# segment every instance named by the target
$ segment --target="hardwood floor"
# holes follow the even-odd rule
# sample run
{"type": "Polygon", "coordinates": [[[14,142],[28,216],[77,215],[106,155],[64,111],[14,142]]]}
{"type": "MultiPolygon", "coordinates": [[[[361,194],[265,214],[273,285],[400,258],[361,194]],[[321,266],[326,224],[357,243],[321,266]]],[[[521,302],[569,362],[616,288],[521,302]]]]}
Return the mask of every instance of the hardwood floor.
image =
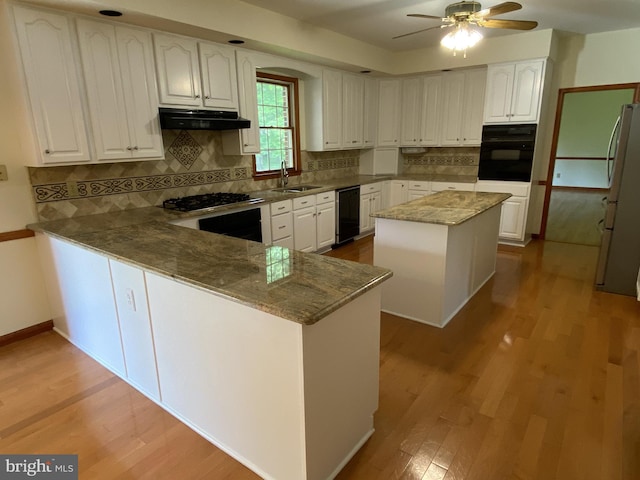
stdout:
{"type": "MultiPolygon", "coordinates": [[[[496,480],[500,479],[625,480],[640,479],[640,304],[632,298],[594,291],[592,285],[598,248],[540,241],[523,248],[500,247],[496,275],[443,330],[384,314],[381,319],[380,405],[375,417],[376,432],[337,477],[343,479],[496,480]]],[[[0,453],[79,453],[80,479],[254,479],[258,477],[193,432],[54,333],[47,333],[0,348],[0,453]]],[[[371,236],[328,253],[336,257],[372,263],[371,236]]]]}

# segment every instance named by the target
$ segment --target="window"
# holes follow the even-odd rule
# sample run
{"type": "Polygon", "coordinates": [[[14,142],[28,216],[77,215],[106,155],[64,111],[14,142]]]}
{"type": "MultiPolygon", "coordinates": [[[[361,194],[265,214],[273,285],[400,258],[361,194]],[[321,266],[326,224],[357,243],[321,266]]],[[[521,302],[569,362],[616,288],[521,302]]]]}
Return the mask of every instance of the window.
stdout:
{"type": "Polygon", "coordinates": [[[254,168],[255,176],[272,178],[280,174],[280,170],[283,162],[290,175],[300,174],[299,161],[299,134],[295,124],[298,118],[297,97],[297,79],[289,77],[258,72],[257,77],[257,88],[258,120],[260,132],[260,153],[255,155],[255,163],[254,168]]]}

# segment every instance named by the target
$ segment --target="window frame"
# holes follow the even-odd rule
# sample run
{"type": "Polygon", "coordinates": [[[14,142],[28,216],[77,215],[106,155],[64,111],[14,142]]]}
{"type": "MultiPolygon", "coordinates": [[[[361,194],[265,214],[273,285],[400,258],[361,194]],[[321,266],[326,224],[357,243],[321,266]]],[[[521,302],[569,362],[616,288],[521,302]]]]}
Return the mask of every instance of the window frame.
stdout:
{"type": "MultiPolygon", "coordinates": [[[[298,79],[294,77],[290,77],[282,75],[258,71],[256,71],[257,83],[273,83],[288,86],[289,98],[289,124],[292,131],[293,149],[293,167],[287,168],[289,176],[296,176],[301,174],[300,126],[299,105],[299,96],[298,79]],[[267,80],[266,82],[261,82],[261,78],[267,80]]],[[[256,162],[256,155],[253,155],[252,163],[253,171],[253,178],[257,180],[263,180],[276,178],[280,178],[280,169],[258,172],[256,162]]],[[[260,130],[260,126],[258,122],[258,130],[260,130]]],[[[260,132],[258,132],[258,138],[260,138],[260,132]]]]}

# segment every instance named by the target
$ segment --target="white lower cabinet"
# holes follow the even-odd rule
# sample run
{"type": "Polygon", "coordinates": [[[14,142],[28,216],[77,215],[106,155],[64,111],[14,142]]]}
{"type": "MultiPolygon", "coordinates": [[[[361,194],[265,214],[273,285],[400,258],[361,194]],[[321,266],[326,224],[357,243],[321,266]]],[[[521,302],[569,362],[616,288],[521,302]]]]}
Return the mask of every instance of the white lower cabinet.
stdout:
{"type": "MultiPolygon", "coordinates": [[[[121,339],[118,317],[113,293],[109,261],[106,257],[64,241],[59,240],[38,233],[37,240],[53,313],[53,320],[55,329],[86,353],[120,376],[126,378],[125,362],[121,339]]],[[[146,295],[139,300],[146,300],[146,295]]]]}
{"type": "Polygon", "coordinates": [[[412,181],[408,183],[408,200],[414,200],[431,194],[431,181],[412,181]]]}
{"type": "Polygon", "coordinates": [[[476,185],[476,191],[493,192],[511,193],[512,197],[503,202],[500,224],[499,235],[499,239],[505,243],[516,243],[520,244],[525,242],[525,231],[529,200],[530,190],[530,183],[524,182],[478,181],[476,185]]]}
{"type": "Polygon", "coordinates": [[[392,207],[404,203],[408,202],[408,186],[409,182],[402,180],[391,180],[390,190],[389,207],[392,207]]]}
{"type": "Polygon", "coordinates": [[[360,234],[366,233],[374,229],[375,225],[375,219],[370,216],[373,213],[379,211],[382,207],[382,182],[372,184],[362,185],[360,191],[360,234]]]}
{"type": "Polygon", "coordinates": [[[280,246],[292,249],[294,249],[293,224],[292,207],[292,200],[284,200],[282,201],[271,203],[271,229],[272,245],[280,246]]]}
{"type": "Polygon", "coordinates": [[[318,194],[301,197],[293,199],[293,219],[294,245],[296,250],[308,252],[314,252],[328,248],[335,242],[335,192],[331,191],[318,194]]]}
{"type": "Polygon", "coordinates": [[[160,401],[160,393],[156,365],[156,359],[147,298],[144,272],[138,268],[110,259],[109,261],[111,272],[113,287],[119,322],[126,367],[127,377],[130,383],[156,401],[160,401]]]}

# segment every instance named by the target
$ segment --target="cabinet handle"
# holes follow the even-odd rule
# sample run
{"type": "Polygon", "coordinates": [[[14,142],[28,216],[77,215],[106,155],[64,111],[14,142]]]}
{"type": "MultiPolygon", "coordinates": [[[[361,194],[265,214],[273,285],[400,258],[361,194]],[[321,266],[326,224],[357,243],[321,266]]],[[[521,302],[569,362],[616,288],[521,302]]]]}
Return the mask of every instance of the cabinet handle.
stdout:
{"type": "Polygon", "coordinates": [[[321,212],[318,212],[317,214],[318,216],[321,215],[321,212]]]}
{"type": "Polygon", "coordinates": [[[277,228],[282,229],[283,229],[287,227],[284,225],[281,226],[277,228]]]}
{"type": "Polygon", "coordinates": [[[279,210],[285,209],[285,208],[283,205],[282,207],[278,207],[278,211],[279,210]]]}
{"type": "Polygon", "coordinates": [[[48,149],[47,149],[43,152],[48,155],[49,154],[52,152],[48,149]]]}
{"type": "Polygon", "coordinates": [[[313,216],[316,217],[316,213],[314,213],[313,216]]]}
{"type": "Polygon", "coordinates": [[[242,145],[245,147],[248,147],[248,144],[246,143],[242,145]]]}

